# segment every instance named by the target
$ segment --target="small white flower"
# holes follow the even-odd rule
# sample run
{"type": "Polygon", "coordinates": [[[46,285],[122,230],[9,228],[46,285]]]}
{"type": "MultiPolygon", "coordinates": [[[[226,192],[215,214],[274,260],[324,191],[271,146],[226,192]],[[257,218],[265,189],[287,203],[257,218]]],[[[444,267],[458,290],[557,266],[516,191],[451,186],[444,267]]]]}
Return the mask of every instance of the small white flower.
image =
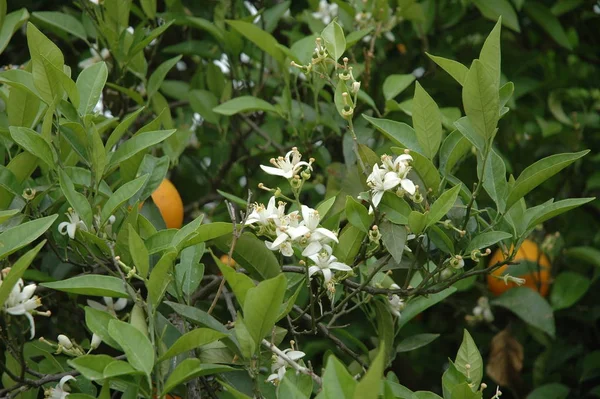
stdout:
{"type": "Polygon", "coordinates": [[[344,263],[338,262],[336,257],[332,255],[332,250],[330,246],[324,245],[322,250],[317,254],[308,257],[316,264],[309,267],[308,274],[309,272],[309,279],[314,274],[318,272],[323,273],[325,284],[329,283],[332,277],[332,270],[348,271],[352,271],[352,268],[344,263]]]}
{"type": "Polygon", "coordinates": [[[220,58],[219,60],[215,60],[214,59],[213,64],[220,68],[223,74],[228,74],[230,71],[230,66],[227,55],[223,53],[220,58]]]}
{"type": "Polygon", "coordinates": [[[56,388],[51,388],[45,391],[45,398],[52,399],[63,399],[67,397],[70,393],[69,388],[65,383],[70,380],[75,380],[75,377],[71,376],[72,375],[68,375],[63,377],[55,387],[56,388]]]}
{"type": "Polygon", "coordinates": [[[385,192],[394,188],[403,180],[394,172],[388,172],[384,169],[380,169],[378,164],[374,164],[372,173],[367,178],[367,183],[371,189],[371,193],[373,205],[377,208],[385,192]]]}
{"type": "Polygon", "coordinates": [[[252,60],[251,59],[248,55],[244,53],[240,53],[240,61],[243,63],[248,63],[252,60]]]}
{"type": "MultiPolygon", "coordinates": [[[[279,356],[278,355],[271,367],[272,374],[268,377],[266,381],[272,383],[276,385],[282,380],[284,376],[286,371],[286,367],[288,364],[286,360],[279,356]]],[[[290,347],[282,352],[287,355],[290,360],[296,361],[304,357],[305,353],[300,351],[292,350],[290,347]]]]}
{"type": "Polygon", "coordinates": [[[81,69],[84,69],[96,63],[101,61],[106,60],[110,57],[110,51],[104,47],[99,53],[95,48],[90,48],[91,57],[85,59],[79,62],[77,66],[81,69]]]}
{"type": "Polygon", "coordinates": [[[116,301],[113,301],[113,298],[109,297],[103,297],[104,305],[96,301],[91,300],[87,300],[87,304],[91,307],[98,310],[106,311],[113,314],[116,314],[116,312],[122,310],[127,306],[128,302],[127,298],[120,298],[116,301]]]}
{"type": "Polygon", "coordinates": [[[276,199],[274,195],[270,199],[266,208],[263,204],[259,204],[257,203],[253,206],[252,211],[248,217],[246,223],[248,225],[252,224],[257,223],[261,225],[268,225],[275,215],[276,218],[278,209],[276,206],[276,199]]]}
{"type": "MultiPolygon", "coordinates": [[[[399,317],[400,317],[401,313],[405,306],[404,300],[400,298],[397,294],[391,294],[388,298],[388,307],[390,311],[394,316],[399,317]]],[[[392,283],[389,288],[392,289],[397,289],[401,288],[397,285],[398,284],[392,283]]]]}
{"type": "Polygon", "coordinates": [[[71,239],[74,239],[76,231],[78,228],[82,230],[87,231],[87,227],[84,222],[80,219],[79,215],[71,208],[69,208],[66,214],[70,222],[61,222],[58,226],[58,230],[60,234],[64,235],[68,234],[71,239]]]}
{"type": "Polygon", "coordinates": [[[185,71],[189,68],[188,67],[186,63],[183,61],[181,60],[176,63],[176,67],[177,71],[181,71],[179,72],[185,71]]]}
{"type": "Polygon", "coordinates": [[[480,297],[477,302],[477,306],[473,308],[473,315],[476,320],[483,320],[489,323],[494,322],[494,316],[489,305],[489,301],[487,297],[480,297]]]}
{"type": "Polygon", "coordinates": [[[260,165],[261,169],[267,173],[272,175],[285,177],[287,179],[291,179],[298,174],[300,170],[303,166],[312,171],[311,163],[300,160],[302,156],[296,147],[293,147],[292,150],[287,153],[285,157],[280,156],[277,159],[273,158],[270,161],[275,167],[260,165]]]}
{"type": "Polygon", "coordinates": [[[58,343],[64,347],[64,348],[69,349],[73,348],[73,344],[69,338],[66,335],[60,334],[57,338],[58,343]]]}
{"type": "Polygon", "coordinates": [[[301,208],[303,221],[298,227],[292,227],[288,229],[288,233],[291,239],[295,241],[302,238],[306,238],[308,244],[303,252],[303,256],[309,256],[317,254],[323,247],[329,241],[339,242],[337,236],[331,231],[322,227],[319,227],[320,220],[320,216],[317,210],[308,207],[303,204],[301,208]]]}
{"type": "Polygon", "coordinates": [[[422,67],[417,67],[412,73],[417,79],[422,77],[424,75],[425,71],[426,70],[422,67]]]}
{"type": "Polygon", "coordinates": [[[337,16],[338,12],[338,5],[334,3],[330,4],[325,0],[319,0],[319,6],[318,11],[312,13],[312,16],[317,19],[321,20],[324,24],[328,24],[332,21],[333,17],[337,16]]]}
{"type": "Polygon", "coordinates": [[[100,345],[102,341],[101,337],[94,333],[93,333],[90,345],[91,349],[96,349],[100,345]]]}
{"type": "MultiPolygon", "coordinates": [[[[23,280],[19,279],[12,289],[7,299],[4,304],[4,311],[9,314],[16,316],[24,315],[28,320],[30,324],[31,338],[35,337],[35,324],[32,313],[50,316],[50,313],[41,313],[34,310],[42,305],[40,297],[34,295],[36,288],[36,284],[30,284],[25,287],[23,280]]],[[[2,281],[0,279],[0,286],[2,285],[2,281]]]]}

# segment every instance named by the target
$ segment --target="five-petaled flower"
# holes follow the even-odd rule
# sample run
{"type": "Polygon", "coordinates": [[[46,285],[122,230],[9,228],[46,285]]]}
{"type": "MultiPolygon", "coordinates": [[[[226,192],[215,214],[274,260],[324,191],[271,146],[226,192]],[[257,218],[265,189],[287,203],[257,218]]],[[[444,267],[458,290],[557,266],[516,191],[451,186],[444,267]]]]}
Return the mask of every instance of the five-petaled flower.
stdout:
{"type": "MultiPolygon", "coordinates": [[[[37,286],[34,284],[25,285],[22,279],[19,279],[12,289],[6,301],[5,301],[3,310],[7,313],[16,316],[25,316],[28,320],[30,324],[30,336],[32,339],[35,335],[35,323],[33,318],[33,314],[46,316],[50,316],[50,312],[39,312],[35,310],[42,305],[40,297],[34,295],[37,286]]],[[[8,274],[8,269],[2,270],[2,275],[4,276],[8,274]]],[[[4,281],[0,279],[0,287],[4,281]]]]}
{"type": "Polygon", "coordinates": [[[76,380],[71,374],[66,376],[62,377],[58,384],[54,388],[50,388],[45,391],[45,398],[50,399],[63,399],[70,394],[68,385],[65,383],[70,380],[76,380]]]}
{"type": "Polygon", "coordinates": [[[310,266],[308,270],[309,277],[318,272],[323,273],[325,285],[332,279],[332,270],[348,271],[352,271],[351,267],[338,261],[336,257],[332,255],[332,248],[324,244],[322,250],[318,253],[308,257],[314,262],[314,265],[310,266]]]}
{"type": "Polygon", "coordinates": [[[312,171],[312,160],[309,162],[301,161],[302,156],[296,146],[283,157],[281,156],[276,159],[272,158],[270,161],[275,167],[260,165],[261,169],[267,173],[272,175],[285,177],[287,179],[291,179],[298,174],[303,166],[312,171]]]}
{"type": "Polygon", "coordinates": [[[367,178],[367,183],[371,190],[371,194],[373,206],[378,207],[385,192],[393,189],[400,185],[401,189],[413,196],[416,191],[416,186],[411,180],[407,178],[408,173],[411,169],[409,162],[413,158],[407,154],[402,154],[394,159],[390,156],[386,155],[382,156],[382,166],[375,164],[371,173],[367,178]]]}
{"type": "MultiPolygon", "coordinates": [[[[282,356],[277,356],[274,361],[271,367],[272,374],[268,376],[266,381],[272,383],[276,385],[282,380],[284,376],[286,371],[287,362],[282,356]]],[[[295,361],[299,360],[305,356],[305,352],[298,351],[289,348],[282,351],[290,360],[295,361]]]]}
{"type": "Polygon", "coordinates": [[[82,230],[87,231],[87,227],[83,221],[81,220],[79,215],[71,207],[66,214],[69,220],[68,222],[61,222],[58,226],[58,230],[60,234],[64,235],[68,234],[71,239],[75,238],[76,231],[78,228],[82,230]]]}
{"type": "Polygon", "coordinates": [[[290,227],[288,233],[292,240],[296,240],[306,238],[308,244],[301,254],[304,256],[309,256],[317,254],[327,242],[332,241],[339,242],[337,236],[331,231],[325,228],[319,226],[320,220],[320,216],[317,210],[308,207],[303,204],[301,208],[303,220],[298,227],[290,227]]]}

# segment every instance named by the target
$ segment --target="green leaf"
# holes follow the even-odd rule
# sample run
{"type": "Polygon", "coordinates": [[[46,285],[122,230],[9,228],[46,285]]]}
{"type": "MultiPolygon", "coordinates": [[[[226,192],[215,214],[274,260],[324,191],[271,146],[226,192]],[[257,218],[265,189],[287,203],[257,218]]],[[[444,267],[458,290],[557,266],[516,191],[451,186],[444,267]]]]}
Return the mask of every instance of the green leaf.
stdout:
{"type": "MultiPolygon", "coordinates": [[[[592,197],[593,198],[584,198],[568,199],[555,202],[546,206],[543,206],[540,213],[536,214],[535,217],[530,220],[527,226],[527,229],[532,229],[536,226],[554,217],[580,206],[590,202],[596,198],[592,197]]],[[[526,216],[529,211],[527,209],[526,216]]]]}
{"type": "Polygon", "coordinates": [[[470,377],[470,380],[474,387],[479,387],[484,374],[483,361],[476,344],[467,330],[465,328],[462,343],[458,351],[455,362],[456,369],[464,375],[470,377]]]}
{"type": "Polygon", "coordinates": [[[364,114],[361,115],[395,145],[398,145],[421,154],[425,154],[419,143],[415,132],[412,127],[404,123],[390,120],[370,117],[364,114]]]}
{"type": "Polygon", "coordinates": [[[383,84],[383,93],[386,100],[392,99],[402,92],[412,84],[415,80],[415,76],[412,74],[397,74],[393,75],[389,75],[385,80],[383,84]]]}
{"type": "Polygon", "coordinates": [[[180,262],[175,268],[177,284],[181,287],[182,292],[186,295],[191,295],[197,289],[201,282],[204,275],[205,267],[200,261],[205,251],[205,243],[190,246],[182,250],[180,256],[180,262]]]}
{"type": "Polygon", "coordinates": [[[18,86],[12,86],[10,89],[6,106],[6,112],[8,116],[8,123],[10,127],[16,126],[33,127],[37,120],[41,102],[38,96],[18,86]]]}
{"type": "MultiPolygon", "coordinates": [[[[245,269],[249,271],[251,276],[258,280],[262,280],[274,277],[281,273],[281,268],[277,259],[273,252],[266,247],[263,241],[259,239],[252,233],[246,232],[238,239],[234,249],[233,258],[245,269]]],[[[215,242],[219,249],[228,253],[232,237],[223,233],[215,242]]]]}
{"type": "Polygon", "coordinates": [[[107,153],[111,151],[113,147],[117,144],[124,134],[127,133],[127,129],[133,124],[141,112],[146,108],[141,107],[140,108],[128,115],[124,117],[120,124],[115,128],[107,140],[105,145],[107,153]]]}
{"type": "Polygon", "coordinates": [[[570,258],[582,261],[598,268],[600,268],[600,250],[592,247],[580,246],[582,247],[574,247],[566,249],[566,255],[570,258]]]}
{"type": "MultiPolygon", "coordinates": [[[[323,399],[330,399],[353,398],[358,383],[352,377],[342,362],[341,362],[333,355],[329,355],[326,364],[322,377],[322,391],[323,399]]],[[[378,394],[379,390],[377,387],[376,391],[378,394]]]]}
{"type": "Polygon", "coordinates": [[[548,33],[557,44],[569,50],[573,50],[571,43],[558,18],[550,12],[550,10],[544,6],[534,1],[527,1],[524,5],[524,9],[531,19],[537,23],[542,29],[548,33]]]}
{"type": "Polygon", "coordinates": [[[44,162],[48,167],[52,169],[56,166],[55,159],[52,148],[40,134],[31,129],[24,127],[20,127],[10,126],[9,128],[12,139],[27,151],[34,155],[44,162]]]}
{"type": "Polygon", "coordinates": [[[106,365],[103,371],[103,378],[108,379],[119,376],[135,374],[143,374],[143,373],[133,368],[128,362],[116,360],[106,365]]]}
{"type": "Polygon", "coordinates": [[[65,292],[89,296],[102,296],[124,298],[130,297],[124,287],[124,282],[119,278],[111,276],[87,274],[89,275],[82,275],[59,281],[43,283],[39,285],[59,291],[65,292]]]}
{"type": "Polygon", "coordinates": [[[229,116],[243,112],[251,112],[259,110],[273,112],[277,112],[276,108],[268,102],[258,98],[250,96],[241,96],[228,101],[212,109],[215,113],[229,116]]]}
{"type": "Polygon", "coordinates": [[[487,71],[495,85],[496,89],[499,89],[501,70],[501,50],[500,46],[501,30],[501,24],[502,18],[500,17],[492,30],[486,39],[482,47],[479,57],[479,59],[487,71]]]}
{"type": "Polygon", "coordinates": [[[214,259],[221,272],[235,295],[236,299],[240,304],[243,308],[245,302],[245,298],[248,290],[255,287],[255,285],[251,278],[242,273],[236,272],[235,269],[221,262],[218,258],[214,257],[214,259]]]}
{"type": "Polygon", "coordinates": [[[78,19],[71,15],[60,12],[46,11],[39,11],[31,13],[33,18],[53,27],[63,31],[71,35],[86,41],[87,37],[85,29],[82,23],[78,19]]]}
{"type": "Polygon", "coordinates": [[[538,292],[527,287],[514,287],[504,293],[499,297],[491,301],[492,306],[499,306],[508,309],[514,313],[525,322],[547,333],[553,338],[555,337],[555,325],[552,307],[548,303],[538,292]]]}
{"type": "Polygon", "coordinates": [[[10,210],[0,210],[0,224],[4,224],[3,223],[19,213],[19,210],[17,209],[14,209],[10,210]]]}
{"type": "Polygon", "coordinates": [[[376,356],[363,378],[358,383],[354,391],[354,399],[379,399],[379,394],[381,381],[386,363],[385,348],[381,347],[380,348],[376,356]]]}
{"type": "Polygon", "coordinates": [[[442,377],[442,386],[444,398],[452,398],[452,390],[458,385],[466,382],[466,376],[459,371],[457,369],[454,363],[449,358],[449,367],[444,373],[442,377]]]}
{"type": "Polygon", "coordinates": [[[158,91],[164,80],[168,72],[178,63],[183,56],[179,55],[168,60],[159,65],[149,78],[147,88],[147,97],[150,98],[158,91]]]}
{"type": "MultiPolygon", "coordinates": [[[[432,193],[437,195],[441,181],[440,175],[438,171],[430,160],[420,153],[411,151],[410,155],[413,157],[412,165],[413,167],[413,171],[418,174],[424,184],[424,191],[432,190],[432,193]]],[[[404,153],[404,149],[397,147],[391,147],[392,151],[397,154],[400,154],[404,153]]]]}
{"type": "Polygon", "coordinates": [[[172,279],[170,272],[172,271],[174,262],[177,256],[177,252],[171,251],[173,252],[166,252],[160,259],[151,271],[147,284],[148,294],[148,298],[155,307],[159,305],[172,279]]]}
{"type": "Polygon", "coordinates": [[[41,248],[45,245],[46,241],[44,240],[35,247],[24,254],[17,261],[13,263],[7,275],[2,280],[2,284],[0,284],[0,307],[1,309],[9,296],[12,290],[39,252],[41,248]]]}
{"type": "Polygon", "coordinates": [[[418,391],[413,393],[410,399],[442,399],[440,396],[432,392],[424,391],[418,391]]]}
{"type": "Polygon", "coordinates": [[[285,276],[280,273],[277,277],[262,281],[258,286],[248,289],[245,299],[243,310],[245,324],[257,347],[259,347],[263,338],[269,334],[274,325],[279,313],[279,309],[283,301],[287,284],[285,276]]]}
{"type": "Polygon", "coordinates": [[[438,106],[428,93],[424,90],[418,82],[416,82],[413,103],[413,124],[420,147],[424,150],[424,154],[428,159],[433,159],[437,152],[441,143],[442,137],[442,132],[441,115],[438,106]]]}
{"type": "Polygon", "coordinates": [[[550,383],[538,387],[528,394],[527,399],[566,399],[568,396],[570,391],[569,387],[563,384],[557,383],[550,383]]]}
{"type": "Polygon", "coordinates": [[[202,364],[199,359],[191,358],[187,358],[177,365],[177,366],[169,376],[163,389],[162,395],[166,394],[173,390],[177,386],[197,377],[216,374],[236,370],[231,367],[223,365],[211,364],[202,364]]]}
{"type": "Polygon", "coordinates": [[[108,70],[106,65],[103,61],[92,65],[84,69],[79,75],[76,82],[77,89],[80,95],[80,101],[78,111],[81,115],[91,114],[99,100],[108,76],[108,70]]]}
{"type": "Polygon", "coordinates": [[[442,291],[428,296],[420,296],[408,301],[405,308],[402,312],[401,316],[398,321],[398,328],[400,329],[410,321],[414,317],[428,308],[443,300],[458,290],[454,287],[450,287],[442,291]]]}
{"type": "Polygon", "coordinates": [[[431,59],[439,66],[451,76],[462,86],[463,86],[468,72],[468,68],[459,62],[430,54],[426,53],[429,58],[431,59]]]}
{"type": "Polygon", "coordinates": [[[110,197],[102,208],[101,217],[101,223],[104,224],[114,212],[138,192],[147,180],[149,175],[143,175],[134,180],[131,181],[124,184],[110,197]]]}
{"type": "Polygon", "coordinates": [[[325,27],[321,33],[321,35],[324,41],[324,44],[329,54],[333,57],[335,61],[339,60],[343,54],[346,48],[346,41],[342,27],[334,20],[325,27]]]}
{"type": "Polygon", "coordinates": [[[425,229],[428,221],[428,213],[422,213],[418,211],[411,211],[408,217],[408,225],[410,230],[413,234],[418,235],[425,229]]]}
{"type": "Polygon", "coordinates": [[[469,140],[458,130],[454,130],[447,136],[440,147],[439,160],[440,160],[439,169],[443,176],[446,176],[452,173],[454,168],[458,162],[470,152],[472,146],[469,140]]]}
{"type": "Polygon", "coordinates": [[[515,182],[509,194],[506,205],[507,210],[511,208],[517,201],[539,185],[588,153],[588,149],[577,153],[566,153],[553,155],[542,159],[527,167],[519,176],[515,182]]]}
{"type": "MultiPolygon", "coordinates": [[[[61,88],[67,93],[72,105],[76,108],[79,106],[80,100],[79,92],[75,83],[63,70],[58,68],[54,65],[44,56],[42,56],[42,62],[50,80],[54,82],[59,82],[61,88]]],[[[49,119],[53,112],[55,105],[59,98],[55,98],[54,102],[51,106],[50,111],[47,112],[45,116],[44,122],[49,119]]],[[[44,134],[45,129],[43,124],[42,129],[42,134],[44,134]]]]}
{"type": "Polygon", "coordinates": [[[286,372],[285,376],[279,383],[277,387],[277,398],[294,399],[310,399],[313,388],[313,381],[311,376],[302,373],[298,373],[290,367],[286,372]]]}
{"type": "Polygon", "coordinates": [[[51,78],[50,72],[46,68],[45,62],[61,71],[63,70],[64,60],[63,54],[58,47],[32,24],[28,22],[27,29],[27,40],[32,61],[32,72],[35,86],[39,92],[41,98],[48,104],[52,104],[56,98],[62,94],[61,82],[51,78]]]}
{"type": "Polygon", "coordinates": [[[334,196],[330,198],[322,201],[316,208],[316,209],[322,220],[323,220],[328,213],[330,209],[331,209],[335,202],[337,197],[335,196],[334,196]]]}
{"type": "Polygon", "coordinates": [[[190,320],[196,324],[200,326],[205,327],[227,334],[228,330],[216,319],[204,311],[195,307],[180,304],[175,302],[165,301],[164,303],[171,307],[175,312],[184,317],[190,320]]]}
{"type": "Polygon", "coordinates": [[[550,301],[554,310],[566,309],[577,303],[587,292],[591,284],[590,280],[584,276],[578,273],[566,271],[559,274],[554,281],[552,286],[552,290],[550,294],[550,301]]]}
{"type": "Polygon", "coordinates": [[[397,345],[396,351],[399,353],[412,351],[425,346],[432,342],[439,337],[440,334],[435,334],[425,333],[411,336],[404,339],[397,345]]]}
{"type": "Polygon", "coordinates": [[[9,228],[0,233],[0,260],[3,260],[11,254],[28,245],[47,231],[57,218],[57,215],[52,215],[23,223],[14,227],[9,228]]]}
{"type": "Polygon", "coordinates": [[[129,233],[128,238],[128,243],[131,256],[138,273],[142,278],[146,278],[148,274],[149,270],[149,266],[148,251],[143,241],[136,231],[134,227],[130,224],[128,224],[129,233]]]}
{"type": "Polygon", "coordinates": [[[452,389],[450,397],[458,399],[481,399],[483,394],[481,391],[473,391],[469,383],[468,382],[464,382],[457,385],[452,389]]]}
{"type": "Polygon", "coordinates": [[[443,218],[450,210],[454,205],[460,191],[460,185],[456,185],[439,196],[439,197],[431,206],[429,212],[427,216],[427,222],[426,227],[432,226],[443,218]]]}
{"type": "Polygon", "coordinates": [[[478,249],[482,249],[493,246],[495,244],[503,240],[508,240],[506,239],[512,238],[512,234],[507,233],[502,231],[492,231],[479,234],[472,239],[469,244],[464,251],[465,255],[469,255],[472,251],[478,249]]]}
{"type": "Polygon", "coordinates": [[[151,43],[155,39],[165,32],[175,21],[170,21],[161,25],[149,32],[149,34],[142,39],[129,49],[128,53],[128,57],[131,59],[137,55],[151,43]]]}
{"type": "Polygon", "coordinates": [[[158,360],[159,362],[185,352],[190,351],[203,345],[205,345],[220,339],[228,335],[211,329],[203,328],[195,329],[181,336],[158,360]]]}
{"type": "Polygon", "coordinates": [[[119,345],[127,356],[128,363],[136,369],[142,371],[149,377],[154,366],[155,358],[154,348],[147,337],[138,329],[132,325],[115,319],[110,321],[108,327],[108,331],[110,335],[119,345]]]}
{"type": "Polygon", "coordinates": [[[86,355],[71,359],[66,362],[76,370],[80,372],[82,376],[91,381],[95,381],[104,379],[104,375],[103,372],[106,366],[115,361],[114,357],[102,354],[100,355],[86,355]]]}
{"type": "Polygon", "coordinates": [[[465,116],[454,122],[454,125],[457,129],[469,142],[475,146],[480,153],[484,153],[484,151],[486,144],[485,138],[481,136],[477,133],[473,127],[469,118],[465,116]]]}
{"type": "MultiPolygon", "coordinates": [[[[507,195],[508,187],[506,179],[506,168],[504,160],[498,154],[494,149],[491,149],[487,160],[487,165],[485,171],[485,175],[483,179],[483,187],[496,204],[499,212],[505,212],[506,202],[505,200],[507,195]]],[[[479,168],[480,163],[478,163],[478,175],[482,174],[479,168]]]]}
{"type": "Polygon", "coordinates": [[[408,217],[412,210],[409,205],[404,199],[399,197],[393,193],[385,192],[379,205],[379,211],[383,213],[385,218],[386,219],[395,224],[404,225],[408,224],[408,217]]]}
{"type": "Polygon", "coordinates": [[[339,237],[339,242],[336,246],[333,253],[338,259],[339,261],[348,265],[352,265],[354,263],[354,259],[358,253],[362,242],[366,234],[359,229],[351,225],[347,225],[342,231],[339,237]]]}
{"type": "Polygon", "coordinates": [[[347,196],[345,208],[346,216],[350,224],[356,227],[363,232],[368,233],[373,222],[373,217],[368,214],[368,210],[360,203],[351,196],[347,196]]]}
{"type": "Polygon", "coordinates": [[[93,307],[85,306],[85,321],[86,325],[90,330],[101,338],[103,342],[115,349],[121,350],[119,344],[113,339],[111,337],[108,331],[108,327],[110,320],[116,319],[116,317],[108,312],[92,308],[93,307]]]}
{"type": "Polygon", "coordinates": [[[406,227],[388,222],[389,221],[383,221],[379,226],[383,243],[390,254],[397,263],[401,262],[404,249],[408,233],[406,227]]]}
{"type": "Polygon", "coordinates": [[[149,198],[160,185],[166,177],[169,166],[169,156],[164,156],[157,158],[147,153],[142,160],[136,175],[138,176],[149,175],[148,179],[136,195],[135,195],[129,200],[129,204],[133,204],[138,202],[142,202],[149,198]]]}
{"type": "Polygon", "coordinates": [[[388,375],[388,379],[383,380],[384,386],[384,392],[383,399],[412,399],[413,392],[407,388],[402,385],[392,381],[389,378],[389,373],[388,375]]]}
{"type": "Polygon", "coordinates": [[[141,7],[148,19],[154,19],[156,15],[157,5],[157,0],[141,0],[141,7]]]}
{"type": "Polygon", "coordinates": [[[238,311],[235,326],[235,335],[237,340],[239,344],[240,351],[244,358],[248,359],[252,358],[255,354],[257,346],[246,325],[242,316],[238,311]]]}
{"type": "Polygon", "coordinates": [[[211,92],[207,90],[191,90],[188,95],[190,103],[190,105],[194,112],[196,112],[202,116],[206,121],[213,124],[218,125],[220,120],[220,116],[216,114],[213,110],[218,104],[218,100],[216,96],[211,92]]]}
{"type": "Polygon", "coordinates": [[[175,128],[170,130],[164,130],[144,132],[136,135],[119,146],[117,150],[113,153],[107,168],[109,170],[119,165],[147,148],[162,142],[176,132],[175,128]]]}
{"type": "Polygon", "coordinates": [[[485,18],[487,18],[493,21],[497,21],[502,16],[502,24],[507,27],[517,32],[520,32],[519,22],[515,11],[508,0],[496,0],[492,1],[482,0],[473,0],[473,2],[485,18]]]}
{"type": "Polygon", "coordinates": [[[0,23],[0,54],[4,51],[13,35],[29,18],[29,12],[24,8],[22,8],[5,15],[2,25],[0,23]]]}
{"type": "Polygon", "coordinates": [[[476,134],[482,137],[488,146],[495,134],[496,128],[499,118],[499,99],[498,88],[482,62],[475,59],[466,77],[462,93],[462,98],[464,106],[465,112],[476,134]]]}
{"type": "Polygon", "coordinates": [[[253,24],[248,22],[237,20],[226,20],[225,22],[253,43],[262,50],[274,58],[277,62],[281,63],[285,60],[285,56],[280,47],[277,41],[272,35],[253,24]]]}

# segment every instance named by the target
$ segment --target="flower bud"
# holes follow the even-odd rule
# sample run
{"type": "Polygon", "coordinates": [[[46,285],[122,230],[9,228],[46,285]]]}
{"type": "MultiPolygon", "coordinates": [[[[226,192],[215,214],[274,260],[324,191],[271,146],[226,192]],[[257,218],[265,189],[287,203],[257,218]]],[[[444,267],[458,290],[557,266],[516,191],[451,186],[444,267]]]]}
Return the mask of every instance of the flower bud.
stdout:
{"type": "Polygon", "coordinates": [[[91,349],[97,349],[100,344],[101,344],[102,340],[97,334],[93,333],[90,345],[91,349]]]}
{"type": "Polygon", "coordinates": [[[68,349],[72,349],[73,347],[73,345],[71,341],[66,335],[60,334],[57,338],[59,345],[61,345],[65,348],[68,349]]]}
{"type": "Polygon", "coordinates": [[[353,94],[357,94],[360,89],[361,85],[361,82],[357,81],[354,81],[352,85],[352,92],[353,94]]]}

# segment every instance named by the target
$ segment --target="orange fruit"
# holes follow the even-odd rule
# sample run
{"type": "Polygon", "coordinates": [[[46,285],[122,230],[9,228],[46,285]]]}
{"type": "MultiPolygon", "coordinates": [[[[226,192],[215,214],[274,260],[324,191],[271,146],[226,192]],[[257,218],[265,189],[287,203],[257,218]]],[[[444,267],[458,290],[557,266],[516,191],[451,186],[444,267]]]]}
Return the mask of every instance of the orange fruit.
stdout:
{"type": "MultiPolygon", "coordinates": [[[[515,277],[524,278],[526,282],[522,285],[537,291],[544,297],[548,294],[551,276],[551,265],[547,256],[541,252],[537,244],[527,238],[522,244],[515,256],[514,261],[519,261],[523,260],[531,262],[538,263],[538,267],[532,267],[529,273],[517,273],[521,275],[512,274],[508,268],[515,268],[519,265],[505,265],[495,270],[492,274],[487,276],[488,289],[497,296],[518,285],[513,282],[504,283],[504,281],[493,276],[503,276],[507,271],[515,277]]],[[[504,255],[499,248],[491,257],[488,265],[491,266],[505,259],[504,255]]]]}
{"type": "Polygon", "coordinates": [[[184,216],[184,209],[182,200],[180,194],[170,180],[164,179],[151,196],[153,201],[158,208],[165,222],[167,228],[181,228],[184,216]]]}
{"type": "Polygon", "coordinates": [[[220,257],[220,260],[223,264],[228,265],[233,268],[236,264],[235,260],[233,258],[229,259],[229,255],[225,254],[220,257]]]}

